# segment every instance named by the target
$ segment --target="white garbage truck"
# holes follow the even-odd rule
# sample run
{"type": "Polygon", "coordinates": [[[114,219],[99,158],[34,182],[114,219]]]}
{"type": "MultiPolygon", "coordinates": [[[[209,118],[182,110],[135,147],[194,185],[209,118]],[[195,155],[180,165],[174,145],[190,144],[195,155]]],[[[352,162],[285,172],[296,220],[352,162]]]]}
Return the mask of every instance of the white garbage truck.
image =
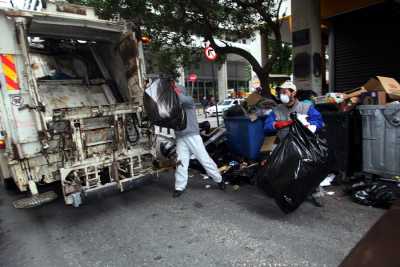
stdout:
{"type": "Polygon", "coordinates": [[[93,8],[69,4],[63,1],[48,2],[40,11],[22,10],[0,6],[0,170],[1,178],[6,185],[13,184],[22,192],[30,192],[29,196],[13,203],[17,208],[30,207],[45,203],[57,197],[53,191],[43,192],[41,185],[60,182],[65,203],[76,207],[80,205],[86,196],[106,189],[127,190],[139,179],[153,172],[153,163],[155,159],[154,132],[143,111],[144,67],[142,44],[128,23],[119,21],[106,21],[98,18],[93,8]]]}

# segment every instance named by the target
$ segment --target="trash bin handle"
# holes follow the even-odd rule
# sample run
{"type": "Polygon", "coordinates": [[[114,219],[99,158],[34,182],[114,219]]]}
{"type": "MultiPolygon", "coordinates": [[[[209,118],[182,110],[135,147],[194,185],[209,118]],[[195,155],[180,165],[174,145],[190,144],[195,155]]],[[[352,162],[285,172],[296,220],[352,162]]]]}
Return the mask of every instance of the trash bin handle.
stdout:
{"type": "Polygon", "coordinates": [[[381,110],[382,113],[385,118],[388,122],[388,123],[394,127],[399,127],[400,125],[400,118],[395,118],[395,115],[400,112],[400,108],[399,110],[397,110],[391,114],[390,115],[386,115],[384,111],[385,110],[381,110]]]}

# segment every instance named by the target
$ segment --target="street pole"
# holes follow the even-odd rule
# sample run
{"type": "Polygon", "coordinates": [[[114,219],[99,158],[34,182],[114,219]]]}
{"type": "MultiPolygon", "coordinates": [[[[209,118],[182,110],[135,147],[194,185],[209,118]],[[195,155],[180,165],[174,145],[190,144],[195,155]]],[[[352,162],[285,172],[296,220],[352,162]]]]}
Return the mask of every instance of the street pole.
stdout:
{"type": "Polygon", "coordinates": [[[191,95],[191,97],[193,97],[194,87],[194,81],[192,81],[191,95]]]}
{"type": "MultiPolygon", "coordinates": [[[[212,74],[213,84],[214,96],[215,101],[216,99],[216,92],[215,79],[214,62],[210,63],[212,64],[212,74]]],[[[218,103],[216,100],[216,113],[217,123],[217,127],[220,127],[219,119],[218,108],[218,103]]]]}

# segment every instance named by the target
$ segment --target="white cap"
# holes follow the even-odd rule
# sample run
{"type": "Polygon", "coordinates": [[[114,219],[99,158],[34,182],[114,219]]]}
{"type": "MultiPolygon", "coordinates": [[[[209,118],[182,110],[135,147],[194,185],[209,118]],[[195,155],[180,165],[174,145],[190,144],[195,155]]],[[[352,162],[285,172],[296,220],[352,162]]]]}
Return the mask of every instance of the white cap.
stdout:
{"type": "Polygon", "coordinates": [[[290,89],[294,91],[297,91],[297,87],[296,86],[292,81],[288,80],[289,81],[285,81],[280,87],[284,89],[290,89]]]}

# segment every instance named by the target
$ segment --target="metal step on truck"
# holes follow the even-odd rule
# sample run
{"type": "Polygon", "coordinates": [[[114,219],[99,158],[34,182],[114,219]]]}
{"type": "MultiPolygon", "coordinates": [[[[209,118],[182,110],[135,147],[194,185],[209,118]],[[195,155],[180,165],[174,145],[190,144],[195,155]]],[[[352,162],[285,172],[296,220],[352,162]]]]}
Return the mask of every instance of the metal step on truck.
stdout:
{"type": "Polygon", "coordinates": [[[142,44],[125,22],[99,20],[93,8],[74,5],[61,1],[49,2],[39,11],[30,11],[4,7],[0,7],[0,170],[1,178],[6,185],[15,184],[21,192],[30,192],[30,197],[13,202],[16,208],[34,207],[52,200],[56,197],[54,191],[42,192],[41,185],[60,182],[66,204],[78,207],[87,195],[107,189],[123,191],[129,189],[136,180],[153,173],[153,162],[156,157],[154,128],[146,121],[142,106],[144,87],[144,62],[142,44]]]}

